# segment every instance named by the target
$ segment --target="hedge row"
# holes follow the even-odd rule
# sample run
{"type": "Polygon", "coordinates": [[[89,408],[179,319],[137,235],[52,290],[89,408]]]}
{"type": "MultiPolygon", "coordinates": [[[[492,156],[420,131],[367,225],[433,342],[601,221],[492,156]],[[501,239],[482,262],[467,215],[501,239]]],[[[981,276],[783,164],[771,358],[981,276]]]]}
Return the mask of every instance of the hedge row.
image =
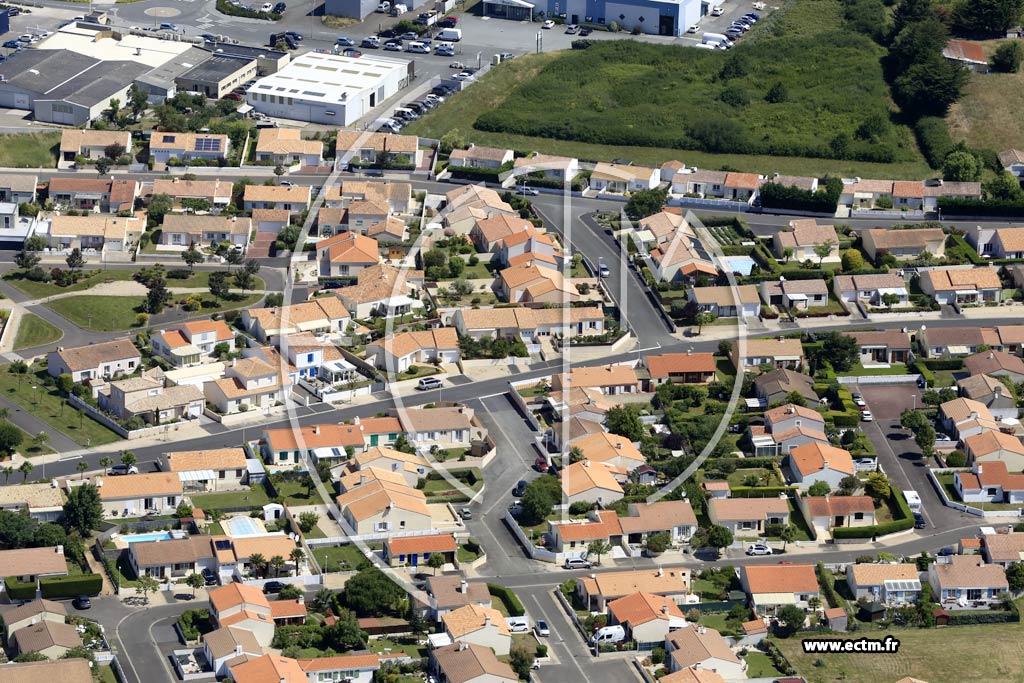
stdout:
{"type": "Polygon", "coordinates": [[[959,625],[993,624],[1002,623],[1016,623],[1020,621],[1020,615],[1017,610],[1007,611],[992,611],[964,612],[950,613],[948,622],[950,626],[959,625]]]}
{"type": "Polygon", "coordinates": [[[759,190],[762,206],[766,208],[776,208],[833,214],[836,212],[838,203],[842,189],[842,182],[837,178],[832,178],[827,180],[824,187],[820,187],[817,191],[804,190],[793,186],[785,186],[772,182],[765,183],[759,190]]]}
{"type": "Polygon", "coordinates": [[[788,494],[796,487],[780,486],[750,487],[744,486],[737,486],[735,487],[730,487],[730,496],[736,498],[757,498],[776,497],[780,494],[788,494]]]}
{"type": "Polygon", "coordinates": [[[947,155],[953,150],[954,144],[945,120],[941,117],[927,116],[920,119],[915,125],[914,130],[919,146],[929,165],[936,170],[941,168],[947,155]]]}
{"type": "Polygon", "coordinates": [[[860,421],[860,414],[841,413],[833,416],[833,423],[835,427],[851,428],[859,426],[860,421]]]}
{"type": "MultiPolygon", "coordinates": [[[[59,598],[75,597],[79,595],[98,595],[102,588],[102,576],[98,574],[84,574],[71,576],[46,577],[39,581],[42,597],[50,599],[59,598]]],[[[18,581],[13,577],[7,577],[5,581],[6,590],[9,596],[14,599],[33,599],[36,594],[36,584],[32,582],[23,583],[18,581]]]]}
{"type": "Polygon", "coordinates": [[[490,595],[501,600],[510,616],[515,617],[523,616],[525,612],[523,605],[513,591],[507,587],[496,584],[488,583],[487,585],[490,595]]]}
{"type": "Polygon", "coordinates": [[[936,381],[936,377],[932,371],[924,364],[923,359],[919,359],[915,362],[914,366],[917,372],[921,374],[926,383],[930,386],[934,386],[936,381]]]}
{"type": "MultiPolygon", "coordinates": [[[[478,482],[483,480],[483,472],[478,468],[465,468],[461,469],[454,469],[446,471],[448,475],[471,486],[478,482]]],[[[436,481],[446,479],[445,475],[435,469],[427,474],[427,479],[436,481]]]]}
{"type": "Polygon", "coordinates": [[[1024,203],[1006,200],[991,199],[987,200],[950,198],[941,196],[938,200],[938,206],[943,214],[947,216],[980,216],[1019,217],[1024,216],[1024,203]]]}
{"type": "Polygon", "coordinates": [[[833,529],[832,534],[834,539],[845,539],[870,538],[894,533],[912,528],[914,523],[913,517],[908,505],[901,492],[895,488],[891,488],[889,502],[895,504],[899,509],[901,517],[890,522],[864,527],[847,527],[833,529]]]}
{"type": "Polygon", "coordinates": [[[961,358],[950,358],[948,359],[923,359],[924,366],[931,370],[938,371],[946,370],[953,371],[962,370],[964,367],[964,360],[961,358]]]}

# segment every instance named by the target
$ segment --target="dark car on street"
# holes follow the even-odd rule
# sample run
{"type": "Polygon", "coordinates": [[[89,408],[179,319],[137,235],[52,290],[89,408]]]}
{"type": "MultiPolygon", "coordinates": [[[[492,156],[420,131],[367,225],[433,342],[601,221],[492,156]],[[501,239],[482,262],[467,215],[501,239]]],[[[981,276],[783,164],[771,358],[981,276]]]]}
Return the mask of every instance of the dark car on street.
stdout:
{"type": "Polygon", "coordinates": [[[75,608],[79,610],[86,610],[91,608],[92,604],[89,596],[84,595],[80,595],[73,599],[72,603],[75,608]]]}

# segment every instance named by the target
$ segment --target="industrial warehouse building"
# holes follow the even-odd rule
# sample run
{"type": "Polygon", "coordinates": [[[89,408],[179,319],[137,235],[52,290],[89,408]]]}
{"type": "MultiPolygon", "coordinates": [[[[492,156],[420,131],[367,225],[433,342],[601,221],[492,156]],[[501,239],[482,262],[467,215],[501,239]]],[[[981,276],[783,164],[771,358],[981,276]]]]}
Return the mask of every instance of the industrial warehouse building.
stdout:
{"type": "Polygon", "coordinates": [[[348,57],[324,53],[310,52],[296,58],[276,73],[259,79],[247,92],[247,101],[256,111],[274,117],[324,124],[350,125],[408,85],[414,73],[414,62],[375,56],[348,57]]]}
{"type": "Polygon", "coordinates": [[[588,23],[606,25],[614,22],[627,31],[637,30],[649,34],[672,36],[683,36],[689,26],[697,23],[709,10],[709,0],[539,0],[532,2],[525,0],[484,0],[483,11],[485,15],[516,20],[528,20],[535,18],[563,17],[568,24],[588,23]]]}

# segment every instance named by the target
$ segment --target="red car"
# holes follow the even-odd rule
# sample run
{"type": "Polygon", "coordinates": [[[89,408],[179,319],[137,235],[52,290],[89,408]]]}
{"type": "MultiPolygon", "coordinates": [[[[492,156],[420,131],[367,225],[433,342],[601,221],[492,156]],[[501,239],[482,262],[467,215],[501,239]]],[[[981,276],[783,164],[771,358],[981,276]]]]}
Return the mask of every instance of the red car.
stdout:
{"type": "Polygon", "coordinates": [[[542,457],[537,457],[535,461],[534,467],[537,471],[542,473],[547,472],[549,466],[546,458],[542,457]]]}
{"type": "Polygon", "coordinates": [[[240,94],[233,92],[225,95],[225,99],[240,101],[244,98],[240,94]]]}

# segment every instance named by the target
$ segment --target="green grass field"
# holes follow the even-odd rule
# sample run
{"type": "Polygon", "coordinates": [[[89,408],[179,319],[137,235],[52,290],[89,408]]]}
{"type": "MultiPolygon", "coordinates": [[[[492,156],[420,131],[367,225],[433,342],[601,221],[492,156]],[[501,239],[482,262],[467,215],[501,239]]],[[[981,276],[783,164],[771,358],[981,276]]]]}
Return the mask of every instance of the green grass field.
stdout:
{"type": "Polygon", "coordinates": [[[673,158],[704,168],[728,167],[742,170],[806,175],[853,174],[871,177],[924,177],[929,172],[907,127],[888,123],[892,107],[879,65],[880,47],[844,27],[838,0],[793,4],[782,23],[784,36],[753,34],[727,54],[625,41],[603,41],[587,49],[521,57],[500,66],[407,129],[411,133],[438,137],[455,128],[469,141],[526,151],[539,150],[591,160],[626,158],[636,163],[657,164],[673,158]],[[832,138],[841,133],[849,135],[856,158],[875,158],[887,164],[833,159],[832,138]],[[884,132],[876,140],[858,139],[855,131],[870,117],[885,121],[884,132]],[[788,92],[783,102],[767,102],[767,90],[780,81],[788,92]],[[726,63],[743,62],[730,78],[719,77],[726,63]]]}
{"type": "Polygon", "coordinates": [[[1024,661],[1014,649],[998,646],[1002,643],[1017,642],[1024,631],[1019,623],[952,627],[941,632],[931,629],[893,629],[878,632],[868,626],[855,634],[834,634],[829,637],[850,638],[858,637],[881,638],[891,634],[900,640],[899,652],[894,654],[848,654],[804,655],[799,637],[775,641],[797,671],[811,683],[888,683],[909,676],[926,681],[955,681],[959,683],[1024,683],[1024,661]]]}
{"type": "Polygon", "coordinates": [[[82,446],[94,446],[112,443],[120,440],[119,435],[64,403],[64,398],[55,390],[44,386],[45,370],[32,374],[18,376],[10,373],[6,365],[0,367],[0,395],[52,426],[82,446]]]}
{"type": "Polygon", "coordinates": [[[63,335],[61,330],[37,315],[30,313],[22,313],[13,347],[15,351],[40,346],[58,341],[63,335]]]}
{"type": "Polygon", "coordinates": [[[130,280],[133,272],[129,270],[107,270],[100,269],[85,271],[85,275],[75,284],[63,287],[47,282],[37,282],[23,278],[23,271],[15,271],[4,276],[5,281],[30,296],[37,299],[60,294],[87,290],[94,286],[105,282],[124,281],[130,280]]]}
{"type": "Polygon", "coordinates": [[[61,133],[57,132],[14,134],[0,136],[0,166],[7,167],[40,168],[54,168],[57,162],[61,133]]]}
{"type": "MultiPolygon", "coordinates": [[[[962,141],[975,148],[988,148],[997,152],[1010,148],[1020,148],[1024,143],[1024,123],[1018,115],[1024,105],[1024,72],[1012,73],[991,72],[986,74],[972,73],[960,100],[952,106],[947,118],[954,141],[962,141]]],[[[1000,41],[984,41],[983,45],[988,55],[1000,41]]]]}
{"type": "Polygon", "coordinates": [[[67,297],[51,301],[45,305],[74,324],[84,329],[104,332],[126,330],[133,326],[140,311],[141,298],[114,296],[92,296],[85,295],[67,297]]]}

